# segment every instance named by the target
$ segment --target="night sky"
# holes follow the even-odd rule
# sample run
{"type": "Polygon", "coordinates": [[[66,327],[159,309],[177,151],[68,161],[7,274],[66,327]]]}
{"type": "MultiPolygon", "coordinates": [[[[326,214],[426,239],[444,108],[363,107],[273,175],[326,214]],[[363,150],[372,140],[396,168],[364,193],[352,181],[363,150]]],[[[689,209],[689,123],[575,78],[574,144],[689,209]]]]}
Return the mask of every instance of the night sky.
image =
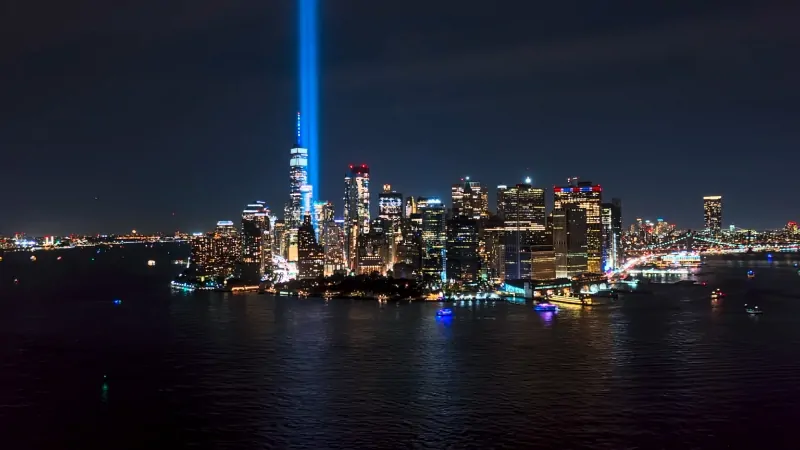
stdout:
{"type": "MultiPolygon", "coordinates": [[[[702,225],[702,195],[721,194],[725,198],[724,226],[775,227],[800,218],[797,170],[800,160],[800,5],[790,1],[630,1],[322,0],[321,162],[319,198],[334,200],[341,215],[344,170],[349,162],[371,165],[374,199],[385,182],[406,195],[439,195],[449,199],[449,185],[466,175],[489,186],[493,203],[496,184],[515,184],[530,175],[536,185],[550,189],[573,175],[602,184],[606,198],[621,197],[626,224],[636,217],[659,218],[692,228],[702,225]]],[[[237,220],[245,203],[261,198],[280,214],[288,194],[288,150],[293,142],[295,113],[298,109],[295,2],[288,0],[235,1],[190,0],[7,0],[0,5],[0,191],[0,233],[23,231],[33,234],[139,231],[207,231],[220,219],[237,220]]]]}

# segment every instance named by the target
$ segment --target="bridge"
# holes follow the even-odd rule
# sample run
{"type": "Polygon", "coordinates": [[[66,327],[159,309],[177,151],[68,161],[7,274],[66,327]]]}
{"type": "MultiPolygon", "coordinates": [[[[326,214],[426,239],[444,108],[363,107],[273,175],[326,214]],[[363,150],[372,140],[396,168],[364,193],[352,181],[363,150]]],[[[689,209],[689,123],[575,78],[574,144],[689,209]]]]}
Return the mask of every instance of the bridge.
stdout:
{"type": "Polygon", "coordinates": [[[719,253],[741,253],[749,251],[767,251],[790,252],[797,252],[800,247],[798,244],[752,243],[745,244],[726,241],[714,238],[710,236],[689,231],[668,241],[656,243],[645,247],[641,250],[648,251],[680,251],[684,250],[689,251],[707,251],[719,253]]]}

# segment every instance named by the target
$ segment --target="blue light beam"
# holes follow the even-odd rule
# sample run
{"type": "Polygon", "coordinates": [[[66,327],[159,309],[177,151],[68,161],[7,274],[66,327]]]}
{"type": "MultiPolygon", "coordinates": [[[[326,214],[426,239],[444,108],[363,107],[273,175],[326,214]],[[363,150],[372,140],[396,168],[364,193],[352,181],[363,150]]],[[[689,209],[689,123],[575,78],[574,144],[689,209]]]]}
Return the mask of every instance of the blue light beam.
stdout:
{"type": "MultiPolygon", "coordinates": [[[[319,0],[299,0],[298,18],[299,22],[299,76],[300,80],[299,91],[300,103],[303,116],[301,127],[303,143],[304,147],[308,149],[308,183],[312,188],[312,193],[314,197],[318,196],[320,187],[319,172],[319,162],[320,148],[318,136],[318,118],[319,96],[318,90],[319,76],[318,60],[319,34],[318,24],[319,0]]],[[[313,204],[314,198],[309,201],[313,204]]]]}

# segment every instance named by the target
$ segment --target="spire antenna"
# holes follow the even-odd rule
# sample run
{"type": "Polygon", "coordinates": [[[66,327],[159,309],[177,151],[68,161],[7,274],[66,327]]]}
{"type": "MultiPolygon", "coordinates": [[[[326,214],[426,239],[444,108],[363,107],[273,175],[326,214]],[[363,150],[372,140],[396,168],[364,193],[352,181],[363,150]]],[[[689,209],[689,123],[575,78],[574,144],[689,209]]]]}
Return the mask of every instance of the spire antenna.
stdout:
{"type": "Polygon", "coordinates": [[[297,112],[297,120],[296,124],[297,130],[297,140],[296,145],[297,143],[297,147],[302,147],[301,132],[301,113],[297,112]]]}

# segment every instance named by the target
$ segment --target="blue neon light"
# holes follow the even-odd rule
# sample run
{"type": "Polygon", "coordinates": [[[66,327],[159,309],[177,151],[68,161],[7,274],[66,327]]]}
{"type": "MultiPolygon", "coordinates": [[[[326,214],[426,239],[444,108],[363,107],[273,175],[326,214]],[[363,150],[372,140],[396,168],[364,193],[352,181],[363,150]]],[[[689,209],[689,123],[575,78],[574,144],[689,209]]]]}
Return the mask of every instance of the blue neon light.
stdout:
{"type": "Polygon", "coordinates": [[[448,308],[444,308],[437,311],[437,316],[452,316],[453,312],[452,310],[448,308]]]}
{"type": "MultiPolygon", "coordinates": [[[[318,0],[299,0],[298,22],[299,38],[299,76],[300,80],[299,93],[301,109],[304,119],[300,125],[305,148],[309,149],[308,170],[308,184],[318,190],[320,186],[319,175],[319,161],[320,147],[318,137],[318,108],[319,104],[318,85],[319,72],[318,67],[318,58],[319,36],[318,24],[319,4],[318,0]]],[[[318,192],[312,191],[312,195],[318,195],[318,192]]]]}

